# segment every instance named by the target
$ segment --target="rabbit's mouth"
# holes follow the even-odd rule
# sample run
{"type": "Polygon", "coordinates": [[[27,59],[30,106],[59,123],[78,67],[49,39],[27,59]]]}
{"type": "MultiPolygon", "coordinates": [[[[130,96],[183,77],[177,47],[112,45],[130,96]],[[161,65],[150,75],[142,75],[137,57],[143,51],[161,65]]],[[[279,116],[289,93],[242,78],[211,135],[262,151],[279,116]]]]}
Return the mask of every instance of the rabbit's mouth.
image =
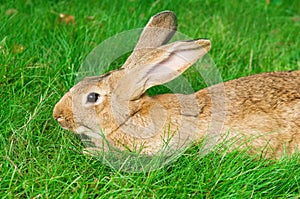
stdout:
{"type": "Polygon", "coordinates": [[[72,119],[63,117],[64,116],[54,116],[54,118],[59,124],[63,129],[71,131],[74,131],[74,128],[72,124],[72,122],[73,124],[72,119]]]}
{"type": "Polygon", "coordinates": [[[53,113],[53,117],[59,124],[62,128],[68,130],[73,131],[75,130],[75,126],[74,119],[72,111],[72,99],[70,93],[68,92],[55,106],[53,113]]]}

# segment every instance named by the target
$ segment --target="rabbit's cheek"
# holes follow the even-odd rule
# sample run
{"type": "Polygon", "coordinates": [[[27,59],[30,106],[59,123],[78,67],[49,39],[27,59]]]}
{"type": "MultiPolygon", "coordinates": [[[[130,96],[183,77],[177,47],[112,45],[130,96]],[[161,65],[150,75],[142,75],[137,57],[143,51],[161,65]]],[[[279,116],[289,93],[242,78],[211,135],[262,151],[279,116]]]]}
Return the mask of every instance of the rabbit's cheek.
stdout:
{"type": "Polygon", "coordinates": [[[102,118],[104,121],[106,123],[110,121],[109,113],[104,113],[102,116],[102,118]]]}

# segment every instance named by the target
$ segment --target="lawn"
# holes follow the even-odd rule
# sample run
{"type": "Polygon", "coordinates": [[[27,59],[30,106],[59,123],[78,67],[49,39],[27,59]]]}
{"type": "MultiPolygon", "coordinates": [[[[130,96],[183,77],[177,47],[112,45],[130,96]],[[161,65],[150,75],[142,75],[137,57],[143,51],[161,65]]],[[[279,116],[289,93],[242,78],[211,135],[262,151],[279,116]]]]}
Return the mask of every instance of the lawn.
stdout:
{"type": "MultiPolygon", "coordinates": [[[[22,1],[1,1],[0,8],[0,124],[0,198],[184,198],[300,198],[300,154],[274,161],[248,155],[244,152],[234,151],[227,153],[215,151],[203,156],[198,154],[199,146],[192,147],[173,162],[160,169],[149,172],[128,172],[112,169],[98,160],[82,153],[83,145],[78,138],[71,133],[62,129],[52,117],[53,107],[63,94],[75,84],[77,72],[87,56],[99,43],[121,32],[143,27],[151,16],[163,10],[172,10],[177,14],[179,27],[178,31],[192,38],[209,38],[212,42],[212,48],[209,55],[215,63],[224,81],[267,71],[279,71],[300,69],[300,1],[271,0],[267,1],[219,1],[211,0],[170,1],[138,1],[134,0],[124,1],[97,0],[85,1],[22,1]],[[70,16],[60,18],[61,12],[70,16]]],[[[190,78],[194,89],[199,89],[206,86],[201,80],[193,82],[194,72],[190,70],[184,75],[190,78]]],[[[121,67],[120,60],[115,62],[112,67],[121,67]]],[[[151,91],[155,93],[164,91],[159,87],[151,91]]]]}

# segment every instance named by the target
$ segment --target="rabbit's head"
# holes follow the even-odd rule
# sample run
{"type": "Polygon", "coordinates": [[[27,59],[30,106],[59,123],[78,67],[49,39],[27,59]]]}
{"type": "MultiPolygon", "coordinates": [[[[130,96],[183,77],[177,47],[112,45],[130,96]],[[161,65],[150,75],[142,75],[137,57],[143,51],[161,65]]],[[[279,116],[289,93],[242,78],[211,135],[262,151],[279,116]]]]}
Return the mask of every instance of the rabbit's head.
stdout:
{"type": "MultiPolygon", "coordinates": [[[[174,33],[176,26],[175,15],[170,11],[160,13],[152,18],[144,29],[134,50],[121,69],[113,71],[97,77],[88,77],[84,79],[72,88],[62,98],[56,105],[54,109],[53,116],[63,128],[70,130],[80,135],[84,138],[88,138],[93,144],[97,144],[101,140],[102,135],[106,136],[119,130],[121,126],[133,117],[136,112],[146,106],[151,106],[151,100],[146,102],[142,99],[149,98],[145,93],[147,89],[153,86],[168,82],[177,77],[208,51],[210,48],[210,41],[206,39],[202,39],[187,41],[178,41],[170,44],[164,45],[174,33]]],[[[145,112],[145,116],[141,121],[148,117],[145,112]]],[[[140,125],[134,122],[133,125],[140,125]]]]}

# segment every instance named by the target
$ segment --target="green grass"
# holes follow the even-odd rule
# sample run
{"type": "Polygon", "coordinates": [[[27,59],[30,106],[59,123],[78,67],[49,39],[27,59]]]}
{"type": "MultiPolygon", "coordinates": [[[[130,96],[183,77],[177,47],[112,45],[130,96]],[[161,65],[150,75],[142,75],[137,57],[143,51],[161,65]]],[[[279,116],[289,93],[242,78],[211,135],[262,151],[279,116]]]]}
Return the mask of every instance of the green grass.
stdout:
{"type": "MultiPolygon", "coordinates": [[[[213,44],[210,54],[217,66],[224,80],[230,79],[266,71],[291,70],[300,68],[300,1],[291,1],[275,0],[268,4],[264,0],[256,1],[245,0],[242,4],[235,1],[228,2],[204,0],[199,3],[195,0],[185,1],[111,1],[107,0],[97,1],[28,1],[1,1],[0,8],[0,169],[0,198],[7,198],[146,198],[295,198],[300,195],[300,170],[299,155],[277,161],[266,160],[249,156],[242,152],[233,152],[229,153],[213,152],[205,156],[199,156],[197,147],[191,148],[177,160],[162,169],[150,172],[128,173],[113,170],[97,160],[81,153],[83,146],[79,140],[69,132],[62,130],[52,118],[53,107],[63,94],[74,85],[76,72],[90,51],[104,40],[122,31],[143,27],[151,15],[163,10],[173,10],[178,15],[179,31],[193,38],[210,38],[213,44]],[[76,21],[75,25],[59,23],[57,13],[67,13],[75,16],[76,21]],[[10,9],[17,9],[17,14],[5,13],[10,9]],[[94,20],[86,20],[87,16],[94,16],[94,20]]],[[[200,82],[195,82],[193,86],[198,89],[206,86],[200,82]]],[[[191,70],[186,76],[193,77],[191,70]]]]}

